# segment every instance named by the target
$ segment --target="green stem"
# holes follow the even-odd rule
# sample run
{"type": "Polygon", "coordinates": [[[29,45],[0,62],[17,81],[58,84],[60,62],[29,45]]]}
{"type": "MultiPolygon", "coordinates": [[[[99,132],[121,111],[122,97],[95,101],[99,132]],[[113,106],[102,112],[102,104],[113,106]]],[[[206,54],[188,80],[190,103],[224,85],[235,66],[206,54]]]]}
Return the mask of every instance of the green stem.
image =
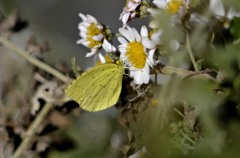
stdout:
{"type": "Polygon", "coordinates": [[[51,74],[60,80],[65,83],[67,83],[68,79],[68,78],[58,71],[52,67],[41,61],[29,55],[27,52],[20,48],[16,46],[5,38],[4,37],[0,37],[0,43],[4,44],[3,45],[11,50],[28,61],[30,63],[51,74]]]}
{"type": "Polygon", "coordinates": [[[185,117],[178,109],[174,108],[173,110],[176,112],[183,118],[185,117]]]}
{"type": "MultiPolygon", "coordinates": [[[[29,55],[27,52],[20,48],[16,46],[5,38],[0,36],[0,43],[17,54],[22,57],[26,60],[31,64],[38,67],[43,70],[47,72],[60,80],[65,83],[67,83],[69,79],[57,70],[43,62],[29,55]]],[[[51,105],[47,103],[32,123],[30,127],[28,129],[25,136],[20,145],[17,149],[13,156],[13,158],[21,158],[21,156],[25,151],[28,147],[32,140],[38,128],[46,117],[47,115],[50,111],[52,106],[51,105]]]]}
{"type": "Polygon", "coordinates": [[[199,71],[198,68],[196,61],[193,55],[193,52],[192,51],[190,42],[188,34],[186,36],[186,47],[191,60],[194,68],[196,70],[194,71],[199,71]]]}
{"type": "Polygon", "coordinates": [[[43,109],[40,112],[36,118],[32,123],[30,127],[28,129],[23,140],[20,145],[15,152],[13,156],[13,158],[21,158],[21,157],[23,153],[24,152],[25,152],[32,140],[35,134],[36,133],[38,128],[46,117],[47,115],[50,111],[52,107],[52,105],[47,103],[48,104],[45,104],[43,109]]]}
{"type": "Polygon", "coordinates": [[[208,80],[212,80],[218,82],[220,81],[216,79],[207,74],[208,71],[203,71],[199,72],[191,71],[187,70],[174,67],[165,65],[160,63],[159,63],[154,67],[155,71],[150,73],[159,73],[170,76],[175,75],[176,75],[182,78],[187,78],[192,77],[202,79],[208,80]]]}
{"type": "Polygon", "coordinates": [[[181,130],[180,132],[185,139],[186,139],[194,145],[196,144],[194,140],[190,138],[190,137],[181,130]]]}

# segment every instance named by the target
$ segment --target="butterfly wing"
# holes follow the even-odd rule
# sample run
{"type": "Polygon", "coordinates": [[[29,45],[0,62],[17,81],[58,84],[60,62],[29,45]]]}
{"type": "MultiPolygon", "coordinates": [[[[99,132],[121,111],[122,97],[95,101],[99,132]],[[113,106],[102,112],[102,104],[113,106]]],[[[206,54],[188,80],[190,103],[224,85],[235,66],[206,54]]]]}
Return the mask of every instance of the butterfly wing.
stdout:
{"type": "Polygon", "coordinates": [[[93,68],[89,70],[85,73],[72,82],[72,83],[66,90],[66,94],[74,100],[79,103],[82,108],[88,111],[99,111],[107,108],[115,104],[118,100],[121,91],[122,85],[122,78],[124,70],[123,66],[121,65],[113,64],[107,63],[109,64],[104,64],[93,68]]]}

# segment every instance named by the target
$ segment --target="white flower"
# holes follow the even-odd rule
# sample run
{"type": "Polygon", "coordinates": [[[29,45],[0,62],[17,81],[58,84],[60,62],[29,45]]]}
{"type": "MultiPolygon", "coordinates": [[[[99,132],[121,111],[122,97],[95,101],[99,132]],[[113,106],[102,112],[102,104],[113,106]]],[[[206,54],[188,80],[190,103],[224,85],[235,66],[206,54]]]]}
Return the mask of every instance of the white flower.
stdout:
{"type": "Polygon", "coordinates": [[[109,43],[106,39],[105,27],[98,22],[93,16],[89,15],[85,15],[80,13],[79,15],[83,21],[79,23],[78,28],[80,32],[79,34],[81,38],[77,42],[77,44],[81,44],[91,49],[91,51],[86,54],[86,57],[90,57],[95,55],[95,59],[96,61],[97,54],[100,61],[104,63],[103,56],[100,52],[101,47],[102,48],[107,52],[115,52],[116,50],[116,48],[109,43]]]}
{"type": "Polygon", "coordinates": [[[127,0],[126,5],[123,9],[122,13],[120,15],[119,20],[122,20],[123,26],[125,27],[128,21],[132,19],[136,16],[136,8],[140,5],[142,0],[127,0]]]}
{"type": "Polygon", "coordinates": [[[232,7],[230,8],[226,11],[225,10],[225,9],[221,0],[210,0],[210,4],[209,7],[212,12],[216,15],[216,17],[220,19],[225,17],[226,18],[228,19],[226,20],[230,20],[234,18],[235,17],[240,17],[240,13],[233,9],[232,7]]]}
{"type": "Polygon", "coordinates": [[[189,0],[153,0],[153,2],[158,8],[167,10],[167,13],[168,11],[171,15],[180,14],[184,14],[185,10],[188,9],[189,0]]]}
{"type": "Polygon", "coordinates": [[[149,8],[147,9],[150,14],[153,18],[153,19],[149,24],[150,27],[153,28],[158,28],[159,26],[159,15],[161,18],[162,14],[162,11],[166,11],[170,16],[172,18],[168,19],[173,23],[171,24],[180,23],[181,23],[185,16],[188,12],[189,6],[189,1],[191,0],[153,0],[153,3],[158,7],[156,8],[149,8]]]}
{"type": "Polygon", "coordinates": [[[155,63],[154,59],[153,61],[153,57],[155,50],[155,43],[151,42],[148,36],[148,31],[146,27],[144,25],[141,29],[141,35],[139,34],[135,28],[132,28],[128,26],[125,28],[120,28],[119,31],[122,35],[124,37],[118,37],[119,42],[121,43],[118,48],[121,53],[120,58],[122,60],[126,67],[128,67],[130,71],[130,77],[133,77],[134,79],[135,84],[141,84],[145,83],[146,85],[149,81],[150,75],[150,68],[151,66],[152,68],[155,63]]]}
{"type": "Polygon", "coordinates": [[[80,13],[79,15],[82,19],[83,21],[79,23],[78,28],[80,31],[80,35],[81,39],[77,41],[77,44],[81,44],[91,49],[91,52],[88,53],[87,52],[86,57],[90,57],[98,53],[99,49],[102,45],[102,41],[104,37],[103,31],[103,27],[94,17],[90,15],[86,15],[86,16],[80,13]]]}

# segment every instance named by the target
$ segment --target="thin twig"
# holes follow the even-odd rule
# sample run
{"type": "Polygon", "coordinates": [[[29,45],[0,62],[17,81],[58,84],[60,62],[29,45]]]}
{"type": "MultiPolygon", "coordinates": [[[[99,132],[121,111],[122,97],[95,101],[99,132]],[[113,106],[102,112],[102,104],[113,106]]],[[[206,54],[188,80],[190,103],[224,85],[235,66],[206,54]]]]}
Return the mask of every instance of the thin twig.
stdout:
{"type": "MultiPolygon", "coordinates": [[[[43,62],[29,55],[27,52],[20,48],[16,46],[9,41],[5,38],[4,37],[0,37],[0,43],[14,52],[25,59],[26,60],[31,64],[38,67],[43,70],[47,72],[60,80],[65,83],[67,83],[68,80],[69,79],[57,70],[43,62]]],[[[51,105],[47,103],[32,123],[30,127],[28,129],[25,136],[20,145],[17,149],[13,156],[13,158],[20,158],[23,153],[28,147],[32,140],[38,128],[46,117],[46,115],[50,112],[51,108],[51,105]]]]}
{"type": "Polygon", "coordinates": [[[185,78],[189,78],[197,75],[210,73],[215,71],[216,70],[206,69],[204,70],[190,73],[189,75],[184,77],[185,78]]]}
{"type": "Polygon", "coordinates": [[[176,108],[173,108],[174,111],[177,112],[182,118],[186,117],[176,108]]]}
{"type": "Polygon", "coordinates": [[[187,78],[192,77],[202,79],[208,80],[212,80],[218,82],[220,81],[212,77],[204,71],[205,72],[198,72],[200,73],[193,71],[191,71],[187,70],[174,67],[165,65],[160,63],[156,64],[158,65],[155,65],[154,69],[157,71],[153,73],[159,73],[170,76],[175,75],[176,75],[182,78],[187,78]]]}
{"type": "Polygon", "coordinates": [[[79,70],[80,71],[81,70],[79,66],[76,66],[76,59],[74,56],[71,60],[72,66],[72,71],[74,72],[76,79],[79,75],[80,76],[79,70]]]}
{"type": "Polygon", "coordinates": [[[47,103],[48,104],[45,104],[43,109],[40,112],[27,131],[25,136],[19,147],[17,149],[13,156],[13,158],[21,158],[21,157],[23,153],[28,147],[32,140],[34,136],[37,131],[38,128],[46,117],[47,115],[50,111],[52,107],[52,105],[47,103]]]}
{"type": "MultiPolygon", "coordinates": [[[[0,42],[5,46],[13,51],[24,58],[25,59],[30,63],[34,65],[51,74],[65,83],[67,83],[68,80],[66,76],[65,76],[55,69],[51,67],[45,63],[37,59],[32,57],[33,56],[28,55],[28,53],[22,49],[16,46],[3,37],[0,37],[0,42]]],[[[164,65],[159,63],[155,67],[158,72],[167,75],[171,75],[176,74],[179,76],[185,78],[183,77],[191,76],[196,73],[193,72],[195,71],[191,71],[174,67],[164,65]]],[[[198,78],[207,79],[216,80],[207,74],[203,74],[201,73],[197,75],[194,75],[198,78]]],[[[189,43],[189,38],[187,35],[187,43],[189,43]]],[[[192,52],[191,50],[190,48],[190,52],[192,52]]]]}
{"type": "Polygon", "coordinates": [[[192,51],[190,42],[188,34],[186,36],[186,47],[191,60],[195,71],[198,71],[198,67],[195,59],[193,55],[193,52],[192,51]]]}
{"type": "MultiPolygon", "coordinates": [[[[45,63],[29,55],[27,52],[20,48],[16,46],[9,41],[3,37],[0,37],[0,41],[3,45],[19,55],[25,59],[30,63],[51,74],[60,80],[65,83],[67,83],[68,79],[68,78],[58,71],[45,63]]],[[[33,122],[32,124],[27,131],[25,136],[20,145],[16,151],[13,156],[13,158],[20,158],[23,152],[27,149],[33,138],[37,130],[37,129],[43,121],[48,113],[49,113],[51,109],[51,105],[50,104],[46,104],[33,122]]],[[[173,67],[167,66],[161,64],[157,64],[159,65],[156,65],[157,71],[163,74],[168,75],[178,74],[180,77],[185,77],[193,74],[193,71],[190,71],[173,67]]],[[[209,76],[210,75],[204,74],[199,74],[195,76],[206,79],[214,79],[209,76]]]]}
{"type": "Polygon", "coordinates": [[[25,59],[30,63],[49,73],[50,74],[51,74],[60,80],[65,83],[67,83],[68,79],[67,77],[52,67],[41,61],[29,55],[27,52],[20,48],[16,46],[5,38],[0,36],[0,43],[4,45],[4,46],[8,48],[19,55],[25,59]]]}

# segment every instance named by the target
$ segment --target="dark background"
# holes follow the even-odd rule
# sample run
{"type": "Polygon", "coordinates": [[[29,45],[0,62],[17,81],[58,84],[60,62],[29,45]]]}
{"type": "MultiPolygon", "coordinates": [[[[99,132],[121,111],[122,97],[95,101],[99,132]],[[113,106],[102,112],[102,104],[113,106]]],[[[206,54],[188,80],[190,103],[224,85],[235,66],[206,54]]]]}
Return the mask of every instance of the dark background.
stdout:
{"type": "Polygon", "coordinates": [[[21,17],[29,21],[29,27],[16,35],[11,39],[20,46],[23,48],[29,36],[33,34],[41,41],[48,41],[51,47],[51,51],[46,55],[47,59],[46,60],[53,64],[63,60],[69,64],[71,59],[74,55],[76,57],[79,65],[84,69],[91,66],[93,60],[90,58],[86,59],[85,55],[89,50],[89,49],[75,43],[80,38],[79,36],[78,23],[81,22],[81,18],[78,15],[80,12],[84,14],[90,14],[96,18],[100,22],[106,25],[110,26],[113,32],[117,32],[118,28],[122,26],[121,21],[119,21],[119,16],[125,4],[125,1],[119,0],[74,0],[71,1],[61,0],[0,0],[0,9],[6,14],[11,12],[14,8],[18,8],[20,13],[21,17]]]}

